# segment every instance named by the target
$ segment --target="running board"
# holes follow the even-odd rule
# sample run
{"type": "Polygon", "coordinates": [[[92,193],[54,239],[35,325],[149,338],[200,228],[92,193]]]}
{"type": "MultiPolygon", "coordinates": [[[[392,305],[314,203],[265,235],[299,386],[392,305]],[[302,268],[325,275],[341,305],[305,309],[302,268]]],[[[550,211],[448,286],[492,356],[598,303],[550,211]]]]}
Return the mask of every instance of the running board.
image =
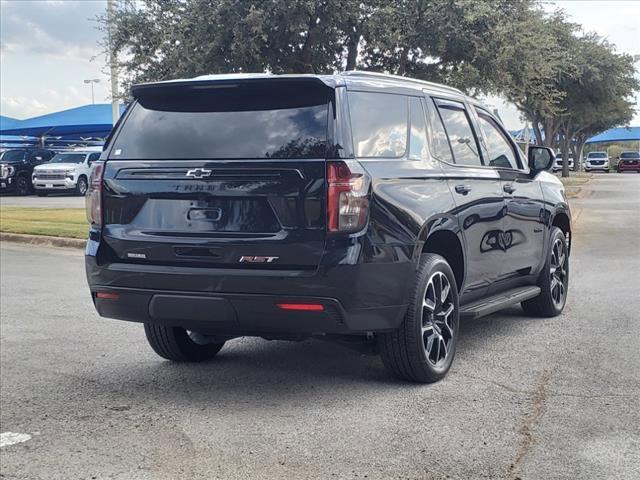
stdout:
{"type": "Polygon", "coordinates": [[[534,286],[525,286],[516,288],[493,296],[476,301],[461,307],[460,314],[460,318],[471,319],[476,319],[496,312],[505,308],[535,297],[541,293],[540,287],[534,286]]]}

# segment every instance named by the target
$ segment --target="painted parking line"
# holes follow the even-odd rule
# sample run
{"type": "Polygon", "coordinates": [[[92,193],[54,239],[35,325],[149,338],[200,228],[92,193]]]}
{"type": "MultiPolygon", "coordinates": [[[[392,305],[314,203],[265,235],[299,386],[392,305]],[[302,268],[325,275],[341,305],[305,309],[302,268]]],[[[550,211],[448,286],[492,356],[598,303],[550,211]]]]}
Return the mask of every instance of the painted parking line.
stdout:
{"type": "Polygon", "coordinates": [[[19,443],[25,442],[31,439],[31,435],[23,433],[3,432],[5,433],[0,433],[0,447],[3,447],[19,443]]]}

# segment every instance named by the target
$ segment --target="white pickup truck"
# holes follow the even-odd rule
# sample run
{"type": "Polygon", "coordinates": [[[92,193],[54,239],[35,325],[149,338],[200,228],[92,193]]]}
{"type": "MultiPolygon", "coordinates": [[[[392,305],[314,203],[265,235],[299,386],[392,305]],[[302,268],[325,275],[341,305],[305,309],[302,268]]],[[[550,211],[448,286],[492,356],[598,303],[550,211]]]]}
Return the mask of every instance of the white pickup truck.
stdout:
{"type": "Polygon", "coordinates": [[[83,196],[87,193],[89,175],[91,168],[91,164],[99,158],[101,153],[99,151],[81,150],[83,151],[71,151],[58,153],[48,162],[35,167],[32,176],[32,181],[35,191],[38,196],[45,196],[49,193],[58,192],[67,192],[72,191],[77,195],[83,196]]]}

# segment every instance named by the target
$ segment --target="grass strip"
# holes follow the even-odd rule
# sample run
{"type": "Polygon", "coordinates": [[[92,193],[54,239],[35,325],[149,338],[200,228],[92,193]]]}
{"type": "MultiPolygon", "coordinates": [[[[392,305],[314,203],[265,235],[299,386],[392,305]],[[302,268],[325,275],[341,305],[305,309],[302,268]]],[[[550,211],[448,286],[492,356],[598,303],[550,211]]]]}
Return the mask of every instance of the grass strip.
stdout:
{"type": "Polygon", "coordinates": [[[88,224],[86,217],[85,210],[81,208],[36,208],[5,206],[0,206],[0,231],[4,232],[37,235],[54,236],[72,238],[87,238],[88,224]]]}

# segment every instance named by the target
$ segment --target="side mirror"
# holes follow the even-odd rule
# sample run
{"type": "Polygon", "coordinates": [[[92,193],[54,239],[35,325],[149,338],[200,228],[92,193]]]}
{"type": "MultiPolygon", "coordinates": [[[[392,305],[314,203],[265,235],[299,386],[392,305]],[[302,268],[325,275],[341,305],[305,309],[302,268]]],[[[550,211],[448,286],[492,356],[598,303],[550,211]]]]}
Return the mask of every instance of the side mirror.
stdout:
{"type": "Polygon", "coordinates": [[[551,169],[555,161],[555,155],[552,149],[547,147],[535,146],[530,146],[528,152],[528,164],[532,173],[535,173],[551,169]]]}

